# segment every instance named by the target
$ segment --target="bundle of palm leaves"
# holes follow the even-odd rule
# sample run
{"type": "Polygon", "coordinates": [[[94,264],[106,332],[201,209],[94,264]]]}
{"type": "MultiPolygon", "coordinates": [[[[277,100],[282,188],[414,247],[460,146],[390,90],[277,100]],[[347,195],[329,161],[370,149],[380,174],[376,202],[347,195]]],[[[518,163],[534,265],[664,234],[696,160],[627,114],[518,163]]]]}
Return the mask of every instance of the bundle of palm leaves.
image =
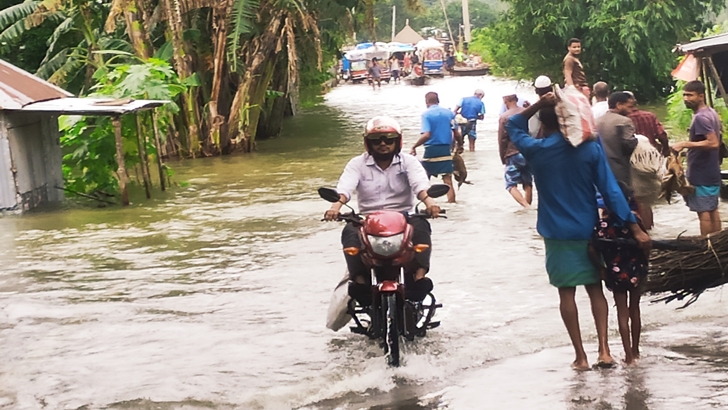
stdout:
{"type": "Polygon", "coordinates": [[[695,302],[705,290],[728,283],[728,229],[705,237],[688,237],[670,241],[657,241],[650,256],[650,272],[647,277],[645,290],[653,294],[658,294],[670,292],[670,295],[661,297],[655,301],[669,302],[689,298],[683,308],[695,302]]]}

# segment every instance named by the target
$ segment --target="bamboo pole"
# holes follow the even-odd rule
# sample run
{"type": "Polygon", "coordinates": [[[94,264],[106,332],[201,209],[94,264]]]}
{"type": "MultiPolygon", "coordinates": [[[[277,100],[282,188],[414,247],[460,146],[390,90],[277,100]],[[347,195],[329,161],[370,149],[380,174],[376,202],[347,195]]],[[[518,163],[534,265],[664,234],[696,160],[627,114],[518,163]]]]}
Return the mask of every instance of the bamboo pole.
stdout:
{"type": "Polygon", "coordinates": [[[138,151],[140,159],[140,164],[142,172],[142,176],[146,195],[147,199],[151,198],[150,186],[151,184],[151,179],[149,174],[148,157],[146,153],[146,139],[143,135],[143,131],[140,123],[138,114],[134,114],[134,118],[136,126],[137,132],[138,147],[138,151]]]}
{"type": "Polygon", "coordinates": [[[164,166],[162,162],[162,149],[159,130],[157,122],[156,111],[155,109],[152,109],[151,113],[152,125],[153,123],[154,137],[155,145],[157,153],[157,163],[160,181],[161,188],[162,192],[166,190],[165,177],[164,166]]]}
{"type": "MultiPolygon", "coordinates": [[[[453,43],[455,41],[449,22],[446,11],[444,0],[440,0],[441,8],[442,6],[443,13],[450,37],[450,39],[453,43]]],[[[459,41],[460,44],[462,44],[462,41],[459,41]]]]}
{"type": "Polygon", "coordinates": [[[126,171],[124,159],[122,134],[121,119],[119,115],[113,117],[112,122],[114,129],[116,148],[116,159],[118,168],[117,171],[121,193],[122,206],[129,206],[129,200],[127,182],[128,177],[126,171]]]}
{"type": "Polygon", "coordinates": [[[712,77],[716,84],[716,86],[727,106],[728,106],[728,95],[722,82],[715,66],[712,60],[712,57],[708,57],[707,60],[708,66],[710,70],[712,77]]]}
{"type": "Polygon", "coordinates": [[[701,65],[702,76],[703,78],[703,82],[706,88],[706,92],[707,102],[710,107],[714,107],[714,104],[712,94],[712,89],[709,78],[708,73],[708,68],[706,62],[709,58],[704,57],[700,60],[704,61],[701,65]]]}

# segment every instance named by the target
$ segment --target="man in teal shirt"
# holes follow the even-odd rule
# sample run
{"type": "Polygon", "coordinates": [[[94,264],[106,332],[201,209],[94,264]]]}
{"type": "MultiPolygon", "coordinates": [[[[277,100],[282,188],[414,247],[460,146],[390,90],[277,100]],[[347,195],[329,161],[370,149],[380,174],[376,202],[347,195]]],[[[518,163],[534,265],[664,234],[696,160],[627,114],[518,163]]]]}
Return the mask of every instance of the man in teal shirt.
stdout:
{"type": "Polygon", "coordinates": [[[411,151],[411,155],[416,155],[416,148],[422,145],[426,147],[422,163],[429,176],[435,176],[442,175],[443,182],[450,187],[447,197],[450,203],[455,203],[455,193],[452,182],[453,164],[451,153],[453,138],[456,140],[458,152],[462,152],[462,137],[454,123],[454,114],[449,110],[439,106],[439,95],[434,92],[428,92],[425,96],[427,110],[422,114],[421,123],[421,138],[416,142],[411,151]]]}
{"type": "Polygon", "coordinates": [[[577,370],[588,370],[589,364],[582,344],[575,296],[576,286],[584,285],[590,299],[599,342],[599,355],[597,366],[612,366],[614,361],[610,354],[607,338],[608,306],[602,290],[601,279],[596,267],[591,263],[588,253],[588,244],[598,219],[596,196],[597,188],[602,195],[609,210],[630,227],[640,247],[647,250],[652,245],[649,236],[641,229],[608,165],[604,152],[596,141],[585,141],[577,147],[572,146],[559,130],[558,118],[553,107],[556,100],[553,93],[547,93],[537,102],[522,112],[511,117],[505,125],[511,140],[531,166],[539,196],[537,230],[544,239],[546,252],[546,267],[551,285],[558,287],[561,315],[575,350],[575,360],[571,366],[577,370]],[[535,139],[528,134],[528,119],[539,111],[545,138],[535,139]]]}

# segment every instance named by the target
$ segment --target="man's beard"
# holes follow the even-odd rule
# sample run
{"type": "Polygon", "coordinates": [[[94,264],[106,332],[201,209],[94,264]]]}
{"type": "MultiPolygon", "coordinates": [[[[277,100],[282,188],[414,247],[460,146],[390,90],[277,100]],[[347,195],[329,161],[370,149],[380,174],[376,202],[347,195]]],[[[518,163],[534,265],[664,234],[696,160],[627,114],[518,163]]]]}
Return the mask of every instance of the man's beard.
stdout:
{"type": "Polygon", "coordinates": [[[375,150],[373,150],[371,156],[377,161],[387,161],[392,160],[395,154],[394,151],[392,151],[388,153],[380,153],[375,150]]]}

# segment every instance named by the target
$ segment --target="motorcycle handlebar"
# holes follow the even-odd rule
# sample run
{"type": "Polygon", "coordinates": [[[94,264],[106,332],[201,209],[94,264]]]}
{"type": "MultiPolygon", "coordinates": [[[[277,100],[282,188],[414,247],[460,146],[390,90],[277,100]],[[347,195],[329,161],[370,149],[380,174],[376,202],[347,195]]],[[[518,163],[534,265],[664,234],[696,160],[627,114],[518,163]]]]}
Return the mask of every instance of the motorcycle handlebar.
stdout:
{"type": "MultiPolygon", "coordinates": [[[[360,215],[352,213],[348,213],[344,214],[338,214],[337,221],[351,222],[356,224],[360,224],[363,220],[363,219],[360,215]]],[[[407,214],[411,217],[426,218],[431,218],[431,216],[424,212],[418,212],[414,213],[407,214]]],[[[441,209],[439,214],[439,218],[447,219],[446,213],[446,209],[441,209]]],[[[321,221],[326,221],[325,219],[321,219],[321,221]]]]}
{"type": "MultiPolygon", "coordinates": [[[[424,212],[418,212],[414,213],[410,213],[409,215],[410,217],[427,218],[432,218],[430,215],[424,212]]],[[[447,216],[445,216],[446,212],[446,209],[441,209],[438,217],[447,219],[447,216]]]]}

